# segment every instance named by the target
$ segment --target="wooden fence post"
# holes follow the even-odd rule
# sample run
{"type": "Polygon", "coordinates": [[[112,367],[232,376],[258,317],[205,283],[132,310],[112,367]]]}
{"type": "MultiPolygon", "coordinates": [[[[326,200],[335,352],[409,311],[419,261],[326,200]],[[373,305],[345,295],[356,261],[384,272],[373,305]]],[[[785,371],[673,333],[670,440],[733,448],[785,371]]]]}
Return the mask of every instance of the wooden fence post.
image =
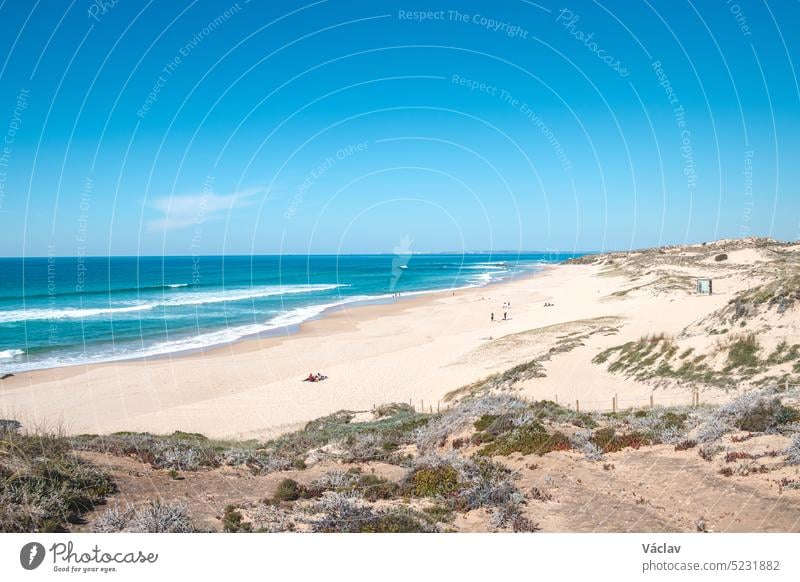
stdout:
{"type": "Polygon", "coordinates": [[[612,396],[612,412],[615,413],[616,413],[617,409],[616,398],[616,394],[613,398],[612,396]]]}
{"type": "Polygon", "coordinates": [[[650,399],[650,409],[652,410],[654,407],[654,398],[652,393],[651,392],[650,399]]]}
{"type": "Polygon", "coordinates": [[[576,399],[576,411],[579,412],[580,412],[579,400],[576,399]]]}

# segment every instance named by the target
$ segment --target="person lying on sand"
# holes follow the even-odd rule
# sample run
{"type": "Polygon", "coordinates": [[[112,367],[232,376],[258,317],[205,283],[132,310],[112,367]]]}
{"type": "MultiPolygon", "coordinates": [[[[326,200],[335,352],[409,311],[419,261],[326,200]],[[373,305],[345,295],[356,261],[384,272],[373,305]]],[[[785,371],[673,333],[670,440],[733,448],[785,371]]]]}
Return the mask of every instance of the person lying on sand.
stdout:
{"type": "Polygon", "coordinates": [[[310,382],[319,382],[327,379],[328,377],[318,372],[316,374],[310,373],[309,373],[308,377],[303,380],[303,381],[310,382]]]}

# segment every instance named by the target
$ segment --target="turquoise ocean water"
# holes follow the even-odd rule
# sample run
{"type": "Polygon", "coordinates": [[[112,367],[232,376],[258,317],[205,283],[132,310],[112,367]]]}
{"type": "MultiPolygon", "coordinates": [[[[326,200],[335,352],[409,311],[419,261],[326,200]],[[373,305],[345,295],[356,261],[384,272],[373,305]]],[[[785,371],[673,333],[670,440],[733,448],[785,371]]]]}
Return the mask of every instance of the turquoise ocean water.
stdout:
{"type": "Polygon", "coordinates": [[[512,254],[317,255],[307,256],[95,257],[0,259],[0,373],[162,355],[226,344],[249,336],[289,333],[304,321],[324,315],[325,311],[366,302],[391,301],[396,292],[403,296],[487,285],[513,278],[575,255],[561,254],[512,254]]]}

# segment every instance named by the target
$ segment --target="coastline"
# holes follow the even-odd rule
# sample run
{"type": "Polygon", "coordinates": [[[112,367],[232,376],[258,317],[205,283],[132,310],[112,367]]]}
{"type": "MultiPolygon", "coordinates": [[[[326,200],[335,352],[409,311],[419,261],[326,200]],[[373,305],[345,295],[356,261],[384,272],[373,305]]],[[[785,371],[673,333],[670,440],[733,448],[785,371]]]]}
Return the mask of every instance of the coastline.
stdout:
{"type": "MultiPolygon", "coordinates": [[[[365,410],[389,402],[405,402],[430,410],[442,405],[448,393],[545,353],[556,339],[597,318],[613,318],[625,323],[614,344],[642,336],[659,327],[670,333],[702,312],[727,300],[723,284],[713,298],[674,297],[608,300],[630,282],[626,277],[602,275],[596,265],[550,265],[528,276],[481,287],[409,297],[389,304],[349,306],[302,324],[296,333],[249,339],[189,354],[24,372],[0,382],[0,417],[18,419],[26,426],[55,426],[69,434],[84,433],[102,434],[126,430],[165,434],[178,430],[231,439],[267,438],[299,427],[311,420],[342,409],[365,410]],[[329,377],[321,383],[301,382],[311,372],[321,372],[329,377]],[[511,300],[510,318],[502,322],[502,303],[511,300]],[[489,313],[494,312],[500,321],[490,322],[489,313]]],[[[647,400],[653,387],[630,382],[591,363],[592,357],[607,346],[609,339],[595,334],[580,349],[554,357],[547,365],[547,377],[523,383],[525,397],[573,402],[578,399],[595,408],[607,408],[613,395],[621,392],[630,403],[647,400]]],[[[660,403],[689,401],[686,392],[665,392],[660,403]]]]}
{"type": "MultiPolygon", "coordinates": [[[[240,338],[228,343],[155,355],[93,363],[30,370],[16,373],[11,377],[0,381],[0,414],[6,417],[24,418],[28,426],[37,425],[56,426],[70,434],[89,432],[110,432],[129,429],[116,426],[143,426],[134,422],[129,425],[121,418],[107,430],[91,430],[94,423],[85,419],[75,422],[75,415],[52,414],[56,411],[38,397],[47,397],[44,393],[53,390],[59,391],[58,401],[66,405],[56,407],[61,410],[69,409],[67,389],[70,381],[81,387],[92,388],[100,382],[105,388],[103,397],[108,397],[110,386],[128,374],[157,369],[157,373],[167,373],[167,368],[188,366],[197,363],[218,367],[236,363],[239,358],[266,357],[265,351],[278,349],[288,341],[325,338],[337,334],[357,332],[360,325],[392,316],[401,316],[412,310],[434,304],[441,299],[455,296],[461,298],[503,293],[503,289],[509,288],[543,275],[558,265],[542,264],[509,280],[503,280],[480,286],[467,286],[454,289],[439,289],[402,295],[395,301],[388,299],[368,299],[331,307],[303,322],[240,338]],[[28,391],[28,398],[18,399],[20,391],[28,391]]],[[[260,435],[276,434],[302,425],[304,421],[274,425],[255,432],[260,435]]],[[[242,433],[212,430],[210,434],[225,437],[242,438],[242,433]]],[[[308,371],[299,376],[295,374],[287,377],[289,381],[301,380],[307,375],[308,371]]],[[[119,402],[130,400],[124,394],[120,394],[119,402]]],[[[164,427],[160,432],[184,429],[164,427]]],[[[117,382],[121,391],[124,382],[117,382]]],[[[164,374],[174,380],[173,374],[164,374]]],[[[316,385],[324,387],[328,382],[316,385]]]]}
{"type": "MultiPolygon", "coordinates": [[[[118,337],[114,330],[106,329],[106,343],[116,344],[113,350],[85,352],[85,333],[81,327],[84,349],[75,354],[66,353],[66,357],[46,357],[23,362],[6,361],[0,356],[0,370],[14,375],[59,368],[82,367],[128,361],[132,362],[176,357],[205,352],[228,345],[260,338],[283,337],[297,332],[300,326],[342,310],[373,305],[391,304],[411,298],[492,286],[534,275],[553,263],[536,258],[528,263],[516,264],[510,275],[497,278],[491,277],[491,272],[481,273],[478,279],[482,282],[460,281],[454,285],[417,289],[412,288],[396,294],[384,289],[373,293],[365,289],[354,295],[338,293],[334,296],[319,296],[315,302],[287,307],[282,302],[271,310],[260,307],[261,313],[253,312],[244,320],[234,317],[221,326],[219,320],[206,322],[192,312],[189,327],[177,328],[171,338],[169,334],[155,340],[136,330],[133,337],[123,331],[118,337]]],[[[21,321],[60,321],[59,314],[42,317],[43,308],[37,307],[17,309],[13,307],[0,313],[5,323],[21,321]]],[[[329,288],[352,287],[338,282],[334,284],[287,284],[284,291],[270,290],[264,294],[254,293],[251,297],[268,297],[274,295],[304,293],[319,290],[306,287],[324,287],[329,288]]],[[[157,299],[151,298],[132,307],[89,307],[77,310],[89,312],[89,316],[102,312],[110,314],[116,311],[147,310],[161,305],[157,299]]],[[[50,343],[43,346],[35,343],[22,349],[8,349],[1,356],[10,358],[51,348],[54,344],[51,337],[50,343]]],[[[218,296],[227,292],[224,288],[218,294],[198,299],[191,298],[187,303],[174,302],[176,306],[223,302],[218,296]]],[[[189,287],[189,284],[157,285],[157,288],[189,287]]],[[[285,283],[279,282],[274,286],[282,290],[285,283]]],[[[62,311],[76,311],[73,307],[67,307],[62,311]]],[[[163,305],[173,305],[171,301],[164,300],[163,305]]],[[[468,270],[472,265],[461,265],[468,270]]],[[[49,333],[54,334],[52,324],[49,333]]]]}
{"type": "Polygon", "coordinates": [[[378,295],[354,299],[345,297],[334,303],[324,306],[322,310],[301,321],[278,326],[262,331],[251,333],[232,339],[197,347],[187,347],[174,350],[140,355],[112,357],[94,361],[78,362],[26,370],[14,371],[11,376],[19,376],[56,370],[75,369],[111,364],[132,363],[178,358],[198,354],[209,354],[239,344],[261,340],[287,338],[299,333],[308,325],[342,311],[367,307],[395,305],[426,297],[475,289],[484,289],[509,283],[533,276],[557,264],[543,263],[513,275],[511,279],[501,279],[480,285],[467,285],[459,287],[411,291],[393,298],[388,294],[378,295]]]}

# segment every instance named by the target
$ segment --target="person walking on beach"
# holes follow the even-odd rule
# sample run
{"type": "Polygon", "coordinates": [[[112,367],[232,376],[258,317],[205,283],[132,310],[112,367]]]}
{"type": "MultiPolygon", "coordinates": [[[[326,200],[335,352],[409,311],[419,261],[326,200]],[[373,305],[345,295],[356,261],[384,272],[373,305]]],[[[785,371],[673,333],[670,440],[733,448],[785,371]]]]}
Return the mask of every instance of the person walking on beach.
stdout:
{"type": "Polygon", "coordinates": [[[503,320],[507,320],[507,312],[504,312],[503,315],[503,320]]]}
{"type": "Polygon", "coordinates": [[[492,312],[490,316],[490,321],[494,322],[494,313],[492,312]]]}

